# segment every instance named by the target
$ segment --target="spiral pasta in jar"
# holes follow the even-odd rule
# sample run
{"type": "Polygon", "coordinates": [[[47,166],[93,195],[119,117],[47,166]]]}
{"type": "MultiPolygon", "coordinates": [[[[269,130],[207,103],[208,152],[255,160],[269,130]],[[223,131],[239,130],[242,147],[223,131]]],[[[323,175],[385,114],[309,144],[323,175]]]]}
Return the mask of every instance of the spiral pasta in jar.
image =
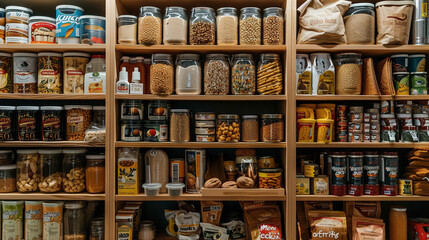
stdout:
{"type": "Polygon", "coordinates": [[[219,142],[239,142],[240,140],[241,135],[240,130],[240,120],[239,115],[233,114],[220,114],[218,116],[216,129],[216,133],[218,141],[219,142]]]}
{"type": "Polygon", "coordinates": [[[280,61],[280,54],[262,54],[259,63],[257,75],[257,90],[259,94],[266,95],[273,95],[280,94],[283,90],[283,82],[282,65],[280,61]]]}
{"type": "Polygon", "coordinates": [[[233,60],[231,72],[232,72],[231,76],[232,94],[237,95],[251,95],[255,94],[256,86],[256,77],[255,64],[253,58],[251,54],[237,54],[233,56],[233,60]]]}
{"type": "Polygon", "coordinates": [[[85,137],[85,131],[89,128],[91,121],[91,114],[92,106],[88,105],[65,105],[66,115],[66,139],[69,141],[83,141],[85,137]]]}

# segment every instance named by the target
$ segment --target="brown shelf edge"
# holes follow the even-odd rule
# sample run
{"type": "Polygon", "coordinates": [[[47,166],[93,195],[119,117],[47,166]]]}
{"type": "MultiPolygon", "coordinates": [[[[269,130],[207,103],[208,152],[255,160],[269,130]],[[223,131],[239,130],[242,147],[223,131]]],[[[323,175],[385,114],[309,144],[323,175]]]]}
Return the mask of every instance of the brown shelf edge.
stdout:
{"type": "Polygon", "coordinates": [[[383,143],[365,142],[361,143],[345,142],[338,142],[325,144],[323,143],[304,143],[298,142],[300,143],[296,143],[296,148],[406,148],[427,147],[429,143],[383,143]]]}
{"type": "Polygon", "coordinates": [[[42,52],[46,51],[61,52],[82,51],[83,52],[106,52],[107,44],[96,44],[92,45],[84,44],[0,44],[0,51],[5,52],[10,52],[10,53],[27,51],[28,52],[42,52]]]}
{"type": "Polygon", "coordinates": [[[381,96],[375,95],[296,95],[296,98],[295,96],[296,101],[369,101],[373,100],[375,101],[380,100],[378,101],[385,100],[429,100],[429,95],[407,95],[395,96],[385,95],[381,96]]]}
{"type": "Polygon", "coordinates": [[[274,143],[257,142],[257,143],[246,142],[230,143],[206,142],[205,143],[201,142],[171,143],[173,142],[133,142],[115,141],[115,147],[129,147],[152,148],[286,148],[286,142],[274,143]]]}
{"type": "Polygon", "coordinates": [[[74,193],[76,194],[70,193],[0,193],[0,200],[63,200],[67,201],[72,200],[105,200],[105,195],[104,193],[100,194],[80,193],[74,193]]]}
{"type": "Polygon", "coordinates": [[[415,195],[411,196],[393,196],[375,195],[353,196],[343,196],[323,195],[297,195],[296,197],[297,201],[429,201],[429,196],[419,196],[415,195]]]}
{"type": "Polygon", "coordinates": [[[0,147],[105,147],[105,143],[90,143],[82,141],[50,141],[52,142],[46,141],[2,141],[4,142],[0,142],[0,147]]]}
{"type": "Polygon", "coordinates": [[[214,196],[203,196],[203,194],[191,194],[185,193],[180,196],[174,197],[164,193],[165,194],[160,194],[156,196],[148,196],[144,194],[132,195],[115,195],[115,200],[118,201],[202,201],[200,200],[208,201],[212,200],[233,201],[254,201],[265,200],[269,199],[271,201],[286,201],[286,197],[284,196],[260,195],[256,196],[252,195],[230,196],[226,199],[224,195],[214,196]]]}
{"type": "Polygon", "coordinates": [[[286,101],[286,95],[196,95],[192,96],[174,95],[156,95],[148,94],[144,95],[124,94],[115,94],[115,99],[120,100],[171,100],[194,101],[286,101]]]}
{"type": "Polygon", "coordinates": [[[150,46],[140,45],[132,45],[116,44],[114,48],[118,51],[126,53],[153,53],[158,52],[167,53],[190,52],[201,52],[199,53],[216,52],[269,52],[284,53],[287,49],[286,45],[228,45],[154,45],[150,46]]]}
{"type": "Polygon", "coordinates": [[[0,99],[22,100],[81,100],[83,101],[88,100],[105,100],[106,98],[106,94],[24,94],[4,93],[0,93],[0,99]]]}
{"type": "Polygon", "coordinates": [[[403,52],[414,52],[412,53],[420,52],[424,52],[429,51],[429,45],[333,45],[325,44],[321,45],[311,44],[296,44],[295,48],[297,53],[304,52],[309,52],[307,53],[316,52],[337,52],[350,51],[366,53],[377,54],[377,53],[382,54],[387,54],[403,52]]]}

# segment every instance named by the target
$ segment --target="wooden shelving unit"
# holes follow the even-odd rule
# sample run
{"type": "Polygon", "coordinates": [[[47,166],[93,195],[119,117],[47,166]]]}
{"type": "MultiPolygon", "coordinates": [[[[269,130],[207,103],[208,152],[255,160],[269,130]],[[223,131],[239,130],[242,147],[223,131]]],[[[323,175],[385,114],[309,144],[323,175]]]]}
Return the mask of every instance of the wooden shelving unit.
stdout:
{"type": "Polygon", "coordinates": [[[94,201],[103,201],[106,199],[106,195],[104,194],[76,193],[0,193],[0,200],[35,200],[58,201],[78,201],[76,200],[85,201],[89,200],[94,201]]]}
{"type": "Polygon", "coordinates": [[[67,94],[20,94],[4,93],[0,93],[0,99],[9,100],[79,100],[83,101],[92,100],[105,100],[106,96],[106,94],[75,94],[71,95],[67,94]]]}
{"type": "Polygon", "coordinates": [[[223,95],[225,96],[219,95],[197,95],[193,96],[175,95],[149,95],[151,94],[145,95],[127,95],[115,94],[115,99],[120,100],[166,100],[170,101],[174,100],[183,101],[286,101],[286,95],[223,95]]]}
{"type": "Polygon", "coordinates": [[[378,148],[382,149],[393,148],[409,148],[426,147],[429,145],[426,143],[398,143],[400,142],[392,143],[382,143],[360,142],[333,142],[328,144],[322,143],[296,143],[296,147],[299,148],[378,148]]]}
{"type": "Polygon", "coordinates": [[[429,100],[429,95],[399,95],[395,96],[385,95],[380,96],[366,95],[323,95],[325,96],[319,95],[296,95],[295,99],[297,100],[295,101],[322,101],[326,102],[331,101],[371,101],[392,100],[396,100],[394,101],[403,100],[429,100]]]}
{"type": "Polygon", "coordinates": [[[323,195],[296,195],[297,201],[390,201],[394,202],[403,201],[429,201],[429,196],[415,196],[417,195],[409,196],[391,196],[377,195],[371,196],[367,195],[361,196],[343,196],[323,195]]]}
{"type": "Polygon", "coordinates": [[[106,45],[104,44],[89,45],[83,44],[39,44],[5,44],[0,47],[2,52],[7,52],[11,53],[18,52],[31,52],[35,53],[42,52],[73,52],[80,51],[78,52],[97,53],[104,53],[106,50],[106,45]]]}
{"type": "Polygon", "coordinates": [[[161,142],[128,142],[118,141],[115,143],[115,147],[129,147],[152,148],[286,148],[286,142],[276,143],[268,143],[258,142],[252,143],[248,142],[226,143],[210,142],[212,143],[202,142],[191,142],[183,143],[161,142]]]}
{"type": "Polygon", "coordinates": [[[0,147],[18,147],[16,148],[25,147],[43,147],[51,148],[72,147],[105,147],[105,143],[92,143],[81,141],[2,141],[4,142],[0,142],[0,147]]]}

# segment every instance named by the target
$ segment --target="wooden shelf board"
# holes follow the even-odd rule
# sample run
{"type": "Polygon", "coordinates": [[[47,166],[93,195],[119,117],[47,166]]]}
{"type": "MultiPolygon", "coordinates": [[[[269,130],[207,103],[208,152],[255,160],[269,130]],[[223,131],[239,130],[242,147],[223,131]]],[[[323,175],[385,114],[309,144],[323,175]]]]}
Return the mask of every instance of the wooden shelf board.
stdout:
{"type": "Polygon", "coordinates": [[[77,51],[82,52],[98,53],[102,53],[106,51],[106,44],[96,44],[92,45],[84,44],[2,44],[0,47],[1,52],[7,52],[11,53],[18,52],[47,52],[45,51],[54,52],[73,52],[77,51]]]}
{"type": "Polygon", "coordinates": [[[129,95],[115,94],[115,99],[126,100],[171,100],[194,101],[286,101],[286,95],[197,95],[193,96],[173,95],[154,95],[150,94],[142,95],[133,95],[135,94],[129,95]]]}
{"type": "Polygon", "coordinates": [[[0,147],[105,147],[105,143],[91,143],[83,141],[2,141],[4,142],[0,142],[0,147]]]}
{"type": "Polygon", "coordinates": [[[77,193],[73,194],[74,193],[0,193],[0,200],[67,200],[65,201],[72,200],[105,200],[105,194],[103,194],[77,193]]]}
{"type": "Polygon", "coordinates": [[[296,95],[296,100],[299,101],[368,101],[375,100],[373,101],[384,100],[429,100],[429,95],[411,95],[395,96],[385,95],[381,96],[363,95],[296,95]]]}
{"type": "Polygon", "coordinates": [[[115,143],[115,147],[130,147],[153,148],[286,148],[286,142],[275,143],[271,143],[257,142],[253,143],[249,142],[227,143],[209,142],[191,142],[183,143],[161,142],[132,142],[118,141],[115,143]]]}
{"type": "Polygon", "coordinates": [[[397,53],[420,53],[424,52],[429,51],[429,45],[331,45],[325,44],[327,45],[303,44],[297,44],[296,49],[297,53],[302,53],[325,52],[331,52],[335,53],[342,52],[357,52],[365,54],[376,55],[390,54],[397,53]]]}
{"type": "Polygon", "coordinates": [[[385,143],[363,142],[335,142],[327,144],[321,143],[308,143],[298,142],[300,143],[296,143],[296,147],[299,148],[408,148],[427,147],[428,143],[385,143]]]}
{"type": "Polygon", "coordinates": [[[415,196],[417,195],[409,196],[393,196],[375,195],[353,196],[343,196],[323,195],[297,195],[296,197],[297,201],[429,201],[429,196],[415,196]]]}
{"type": "Polygon", "coordinates": [[[170,196],[166,193],[155,196],[148,196],[144,193],[136,195],[116,195],[115,198],[116,201],[202,201],[200,200],[208,201],[212,200],[231,201],[251,201],[266,200],[268,199],[272,201],[286,201],[286,197],[281,195],[274,196],[272,195],[247,195],[249,194],[236,195],[225,197],[224,195],[212,196],[203,196],[203,194],[192,194],[184,193],[180,196],[174,197],[170,196]]]}
{"type": "Polygon", "coordinates": [[[105,94],[24,94],[4,93],[0,93],[0,99],[22,100],[84,100],[82,101],[89,100],[103,100],[107,97],[106,96],[105,94]]]}
{"type": "Polygon", "coordinates": [[[260,197],[264,197],[268,199],[272,197],[285,197],[285,190],[284,188],[276,189],[261,189],[257,188],[253,189],[233,188],[202,188],[201,192],[203,197],[215,197],[224,198],[235,197],[250,196],[255,197],[259,196],[260,197]]]}

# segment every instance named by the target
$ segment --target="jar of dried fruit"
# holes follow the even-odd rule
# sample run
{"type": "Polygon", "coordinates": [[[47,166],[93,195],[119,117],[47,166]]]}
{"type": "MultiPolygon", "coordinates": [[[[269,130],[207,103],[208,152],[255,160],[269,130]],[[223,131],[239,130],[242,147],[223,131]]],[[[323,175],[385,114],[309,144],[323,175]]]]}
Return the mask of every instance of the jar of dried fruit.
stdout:
{"type": "Polygon", "coordinates": [[[282,45],[284,42],[284,24],[283,9],[278,7],[270,7],[264,9],[263,24],[263,44],[266,45],[282,45]]]}
{"type": "Polygon", "coordinates": [[[138,26],[138,40],[139,44],[148,45],[157,45],[161,44],[162,36],[162,23],[161,19],[162,19],[161,13],[159,8],[155,7],[148,6],[140,7],[140,14],[138,26]]]}
{"type": "Polygon", "coordinates": [[[85,157],[86,149],[64,149],[63,152],[63,191],[70,193],[77,193],[85,191],[85,157]]]}
{"type": "Polygon", "coordinates": [[[89,128],[91,121],[91,114],[92,106],[88,105],[65,105],[66,115],[66,139],[69,141],[83,141],[85,137],[85,131],[89,128]]]}
{"type": "Polygon", "coordinates": [[[229,59],[228,55],[224,54],[207,54],[204,69],[204,93],[207,95],[227,95],[229,92],[230,82],[229,84],[230,76],[230,72],[229,59]]]}
{"type": "Polygon", "coordinates": [[[103,193],[105,190],[105,155],[87,155],[86,158],[87,163],[86,164],[86,171],[85,169],[86,177],[86,187],[88,192],[91,193],[103,193]]]}
{"type": "Polygon", "coordinates": [[[61,157],[62,149],[47,149],[45,150],[39,150],[39,154],[40,168],[41,178],[38,187],[41,192],[59,192],[62,188],[62,176],[61,157]]]}
{"type": "Polygon", "coordinates": [[[336,54],[335,58],[336,80],[335,86],[336,90],[335,94],[340,95],[361,95],[362,77],[362,66],[363,62],[360,54],[354,53],[343,53],[341,54],[336,54]]]}
{"type": "Polygon", "coordinates": [[[6,193],[15,192],[16,190],[16,171],[17,165],[15,164],[11,164],[9,165],[1,165],[0,168],[0,192],[2,193],[6,193]]]}
{"type": "Polygon", "coordinates": [[[217,124],[217,128],[216,130],[218,142],[239,142],[240,140],[240,120],[239,115],[233,114],[220,114],[219,116],[218,114],[217,124]]]}
{"type": "Polygon", "coordinates": [[[237,95],[251,95],[255,94],[256,86],[256,70],[255,63],[251,54],[233,54],[232,67],[231,72],[232,72],[231,76],[232,94],[237,95]]]}
{"type": "Polygon", "coordinates": [[[38,190],[38,185],[40,181],[39,160],[39,155],[37,149],[18,149],[17,152],[17,183],[16,181],[18,192],[33,192],[38,190]]]}
{"type": "Polygon", "coordinates": [[[170,121],[170,141],[173,142],[189,142],[190,140],[190,110],[188,109],[171,109],[170,112],[171,112],[170,121]]]}
{"type": "Polygon", "coordinates": [[[280,142],[284,140],[284,122],[282,114],[263,114],[261,117],[261,140],[264,142],[280,142]]]}
{"type": "Polygon", "coordinates": [[[189,24],[190,33],[189,34],[190,45],[214,45],[215,43],[215,13],[213,9],[208,7],[194,7],[192,11],[189,24]]]}
{"type": "Polygon", "coordinates": [[[260,9],[256,7],[247,7],[241,9],[240,17],[239,26],[240,45],[261,45],[261,33],[262,29],[261,22],[261,16],[260,9]]]}
{"type": "Polygon", "coordinates": [[[172,94],[174,90],[174,69],[173,56],[170,54],[152,54],[152,62],[150,68],[150,86],[151,94],[172,94]]]}

